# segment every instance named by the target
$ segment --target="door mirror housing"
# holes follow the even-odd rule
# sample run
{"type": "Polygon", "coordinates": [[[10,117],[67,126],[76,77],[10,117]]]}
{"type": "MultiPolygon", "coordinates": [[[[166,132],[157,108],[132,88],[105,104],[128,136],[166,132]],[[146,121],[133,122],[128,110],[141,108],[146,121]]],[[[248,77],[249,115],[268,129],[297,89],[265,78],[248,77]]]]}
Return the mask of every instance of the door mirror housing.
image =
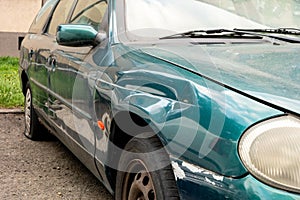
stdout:
{"type": "Polygon", "coordinates": [[[97,32],[93,27],[89,25],[77,24],[64,24],[58,26],[56,37],[58,44],[66,46],[77,47],[91,46],[95,46],[99,44],[107,38],[107,36],[105,32],[101,31],[102,32],[97,32]]]}

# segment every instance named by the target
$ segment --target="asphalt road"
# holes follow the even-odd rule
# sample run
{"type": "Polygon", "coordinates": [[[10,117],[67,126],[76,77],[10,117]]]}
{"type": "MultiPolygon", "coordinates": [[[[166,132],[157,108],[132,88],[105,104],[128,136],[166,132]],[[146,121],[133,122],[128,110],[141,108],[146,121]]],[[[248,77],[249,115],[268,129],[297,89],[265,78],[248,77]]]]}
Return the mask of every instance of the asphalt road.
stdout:
{"type": "Polygon", "coordinates": [[[0,114],[0,200],[20,200],[49,199],[53,200],[60,199],[87,199],[112,200],[113,198],[97,179],[84,166],[62,143],[56,140],[52,141],[46,141],[36,142],[26,139],[23,134],[24,128],[23,115],[17,114],[0,114]]]}

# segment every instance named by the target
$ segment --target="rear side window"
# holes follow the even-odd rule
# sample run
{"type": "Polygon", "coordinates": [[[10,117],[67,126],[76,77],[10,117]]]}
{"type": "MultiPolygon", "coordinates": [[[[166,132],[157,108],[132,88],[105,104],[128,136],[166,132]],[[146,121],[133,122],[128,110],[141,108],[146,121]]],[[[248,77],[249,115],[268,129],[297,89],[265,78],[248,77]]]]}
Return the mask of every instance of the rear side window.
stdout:
{"type": "Polygon", "coordinates": [[[52,35],[56,35],[57,27],[61,24],[65,23],[69,15],[71,9],[74,2],[73,0],[60,0],[60,1],[55,10],[52,16],[52,18],[48,28],[48,34],[52,35]]]}
{"type": "Polygon", "coordinates": [[[41,33],[43,30],[47,21],[49,18],[49,16],[51,13],[56,4],[57,4],[58,0],[48,0],[41,9],[38,13],[33,22],[31,25],[30,30],[29,28],[29,33],[41,33]]]}
{"type": "Polygon", "coordinates": [[[108,5],[106,1],[102,0],[79,0],[77,4],[71,19],[71,23],[76,24],[87,24],[92,26],[96,29],[94,30],[98,30],[100,29],[100,25],[107,10],[108,5]]]}

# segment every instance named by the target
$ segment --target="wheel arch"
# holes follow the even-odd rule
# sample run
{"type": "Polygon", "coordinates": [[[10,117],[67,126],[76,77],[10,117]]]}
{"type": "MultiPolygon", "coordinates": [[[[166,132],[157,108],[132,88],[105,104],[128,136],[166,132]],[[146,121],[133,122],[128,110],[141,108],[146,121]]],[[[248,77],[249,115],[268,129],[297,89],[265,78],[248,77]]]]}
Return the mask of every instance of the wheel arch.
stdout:
{"type": "MultiPolygon", "coordinates": [[[[112,166],[116,165],[119,162],[121,154],[113,152],[113,147],[114,145],[121,149],[125,149],[124,148],[129,141],[136,135],[140,134],[142,132],[138,131],[136,132],[132,135],[127,134],[122,127],[122,125],[118,124],[117,121],[121,118],[124,123],[121,124],[126,124],[134,122],[136,124],[142,127],[146,127],[145,131],[155,133],[155,128],[150,126],[149,127],[149,122],[137,114],[129,111],[122,111],[118,113],[117,113],[112,120],[110,131],[109,140],[110,141],[108,149],[108,155],[110,155],[110,157],[114,158],[113,162],[114,162],[112,166]]],[[[117,170],[113,168],[109,166],[106,166],[106,173],[112,189],[115,191],[116,182],[117,174],[117,170]]],[[[163,142],[159,136],[159,134],[156,134],[157,137],[161,142],[163,146],[163,142]]]]}
{"type": "Polygon", "coordinates": [[[22,70],[21,75],[21,87],[23,95],[25,95],[26,91],[26,87],[27,83],[29,80],[28,76],[25,71],[26,70],[22,70]]]}

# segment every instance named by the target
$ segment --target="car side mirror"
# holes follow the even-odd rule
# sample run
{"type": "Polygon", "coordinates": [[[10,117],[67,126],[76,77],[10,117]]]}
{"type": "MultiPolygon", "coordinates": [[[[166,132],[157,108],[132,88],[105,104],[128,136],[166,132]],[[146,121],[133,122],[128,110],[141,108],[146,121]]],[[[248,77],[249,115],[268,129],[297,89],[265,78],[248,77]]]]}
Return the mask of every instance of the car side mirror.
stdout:
{"type": "Polygon", "coordinates": [[[98,32],[91,26],[89,25],[75,24],[64,24],[58,26],[57,31],[56,37],[58,44],[66,46],[78,47],[89,46],[95,46],[99,44],[104,41],[107,37],[107,36],[106,32],[102,31],[98,32]]]}

